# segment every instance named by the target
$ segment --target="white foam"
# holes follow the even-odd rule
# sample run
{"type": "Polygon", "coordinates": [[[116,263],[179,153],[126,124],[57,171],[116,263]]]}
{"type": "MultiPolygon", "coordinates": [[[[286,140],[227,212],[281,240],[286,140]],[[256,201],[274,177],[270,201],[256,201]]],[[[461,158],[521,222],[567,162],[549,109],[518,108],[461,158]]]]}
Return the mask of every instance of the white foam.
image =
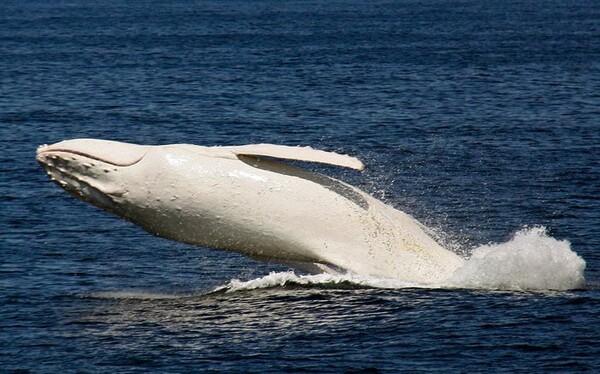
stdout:
{"type": "Polygon", "coordinates": [[[521,229],[511,240],[505,243],[480,246],[473,251],[471,257],[462,267],[458,269],[447,283],[451,286],[467,288],[510,290],[567,290],[582,287],[584,280],[583,272],[585,268],[585,261],[572,250],[569,242],[555,239],[547,235],[547,230],[543,227],[521,229]]]}
{"type": "Polygon", "coordinates": [[[235,292],[238,291],[287,286],[292,285],[300,285],[304,286],[311,285],[318,285],[341,286],[343,284],[350,284],[358,287],[371,288],[397,289],[411,287],[423,287],[423,285],[405,282],[399,280],[364,276],[349,273],[345,274],[337,274],[299,275],[290,270],[286,272],[272,272],[268,275],[263,277],[247,281],[241,281],[237,279],[233,279],[226,285],[217,288],[215,291],[235,292]]]}
{"type": "Polygon", "coordinates": [[[273,272],[266,276],[248,281],[232,280],[226,285],[219,287],[214,291],[232,292],[295,285],[323,285],[336,287],[348,284],[358,287],[388,289],[417,288],[461,288],[495,290],[567,290],[582,287],[584,281],[583,272],[585,268],[585,261],[572,250],[568,241],[557,240],[547,235],[546,229],[542,227],[522,229],[507,243],[480,246],[473,251],[471,257],[449,280],[438,284],[418,284],[405,282],[398,280],[348,274],[334,275],[330,274],[308,275],[298,275],[292,271],[284,272],[273,272]]]}

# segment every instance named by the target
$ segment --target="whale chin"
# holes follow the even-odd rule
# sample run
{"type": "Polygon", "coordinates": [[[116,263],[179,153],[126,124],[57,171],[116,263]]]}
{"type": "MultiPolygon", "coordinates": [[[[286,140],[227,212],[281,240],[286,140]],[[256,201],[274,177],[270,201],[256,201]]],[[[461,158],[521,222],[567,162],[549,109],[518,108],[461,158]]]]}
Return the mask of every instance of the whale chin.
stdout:
{"type": "Polygon", "coordinates": [[[52,146],[43,146],[37,149],[36,160],[45,170],[50,179],[70,194],[75,197],[109,211],[115,211],[127,191],[122,187],[116,185],[110,181],[111,174],[118,173],[120,167],[95,157],[88,156],[76,148],[72,150],[58,143],[52,146]]]}

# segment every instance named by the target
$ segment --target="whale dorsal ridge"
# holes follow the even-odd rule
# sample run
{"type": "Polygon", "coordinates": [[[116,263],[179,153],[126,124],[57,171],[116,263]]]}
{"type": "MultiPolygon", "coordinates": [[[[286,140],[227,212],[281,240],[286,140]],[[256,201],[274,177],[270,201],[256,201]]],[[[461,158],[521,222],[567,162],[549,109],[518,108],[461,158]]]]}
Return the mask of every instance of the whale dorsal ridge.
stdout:
{"type": "Polygon", "coordinates": [[[328,164],[360,170],[364,170],[364,164],[357,158],[337,153],[318,150],[308,147],[302,147],[288,146],[269,144],[252,144],[248,145],[223,147],[231,151],[237,156],[262,156],[283,159],[295,160],[320,163],[328,164]]]}

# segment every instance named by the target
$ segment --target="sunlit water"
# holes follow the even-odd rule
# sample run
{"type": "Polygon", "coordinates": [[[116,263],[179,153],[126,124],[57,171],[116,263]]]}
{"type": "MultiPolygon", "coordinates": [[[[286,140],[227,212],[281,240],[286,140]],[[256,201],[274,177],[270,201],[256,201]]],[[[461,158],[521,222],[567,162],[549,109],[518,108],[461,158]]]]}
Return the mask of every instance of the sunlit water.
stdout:
{"type": "Polygon", "coordinates": [[[380,372],[419,371],[596,372],[600,366],[600,265],[598,228],[600,224],[600,51],[598,47],[598,5],[593,2],[407,2],[171,2],[159,4],[29,1],[0,4],[0,236],[0,372],[380,372]],[[33,159],[37,145],[78,137],[104,138],[144,144],[190,143],[204,145],[262,143],[301,145],[356,155],[366,163],[365,173],[303,165],[357,186],[423,222],[440,243],[468,259],[450,280],[427,286],[349,274],[309,275],[274,265],[258,263],[236,254],[191,247],[157,238],[132,225],[73,198],[51,183],[33,159]]]}

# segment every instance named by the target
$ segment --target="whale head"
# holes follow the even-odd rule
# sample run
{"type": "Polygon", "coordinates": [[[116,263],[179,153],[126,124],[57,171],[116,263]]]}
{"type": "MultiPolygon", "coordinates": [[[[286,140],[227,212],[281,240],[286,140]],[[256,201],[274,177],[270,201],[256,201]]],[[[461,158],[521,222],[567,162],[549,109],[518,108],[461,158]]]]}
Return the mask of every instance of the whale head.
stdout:
{"type": "Polygon", "coordinates": [[[149,150],[150,146],[145,146],[111,141],[92,139],[75,139],[48,145],[40,146],[37,150],[36,158],[52,181],[74,196],[99,207],[117,213],[115,209],[121,204],[124,196],[130,192],[130,185],[128,185],[127,170],[141,161],[149,150]]]}
{"type": "Polygon", "coordinates": [[[144,219],[152,220],[157,215],[173,214],[172,210],[176,210],[172,201],[186,192],[179,188],[175,188],[180,178],[193,178],[193,182],[179,184],[195,186],[205,182],[200,178],[195,178],[204,161],[220,156],[218,152],[208,152],[209,148],[182,144],[162,146],[141,145],[98,139],[73,139],[37,148],[36,160],[45,170],[50,179],[75,197],[129,220],[143,224],[144,219]],[[189,170],[192,163],[195,168],[189,170]]]}

